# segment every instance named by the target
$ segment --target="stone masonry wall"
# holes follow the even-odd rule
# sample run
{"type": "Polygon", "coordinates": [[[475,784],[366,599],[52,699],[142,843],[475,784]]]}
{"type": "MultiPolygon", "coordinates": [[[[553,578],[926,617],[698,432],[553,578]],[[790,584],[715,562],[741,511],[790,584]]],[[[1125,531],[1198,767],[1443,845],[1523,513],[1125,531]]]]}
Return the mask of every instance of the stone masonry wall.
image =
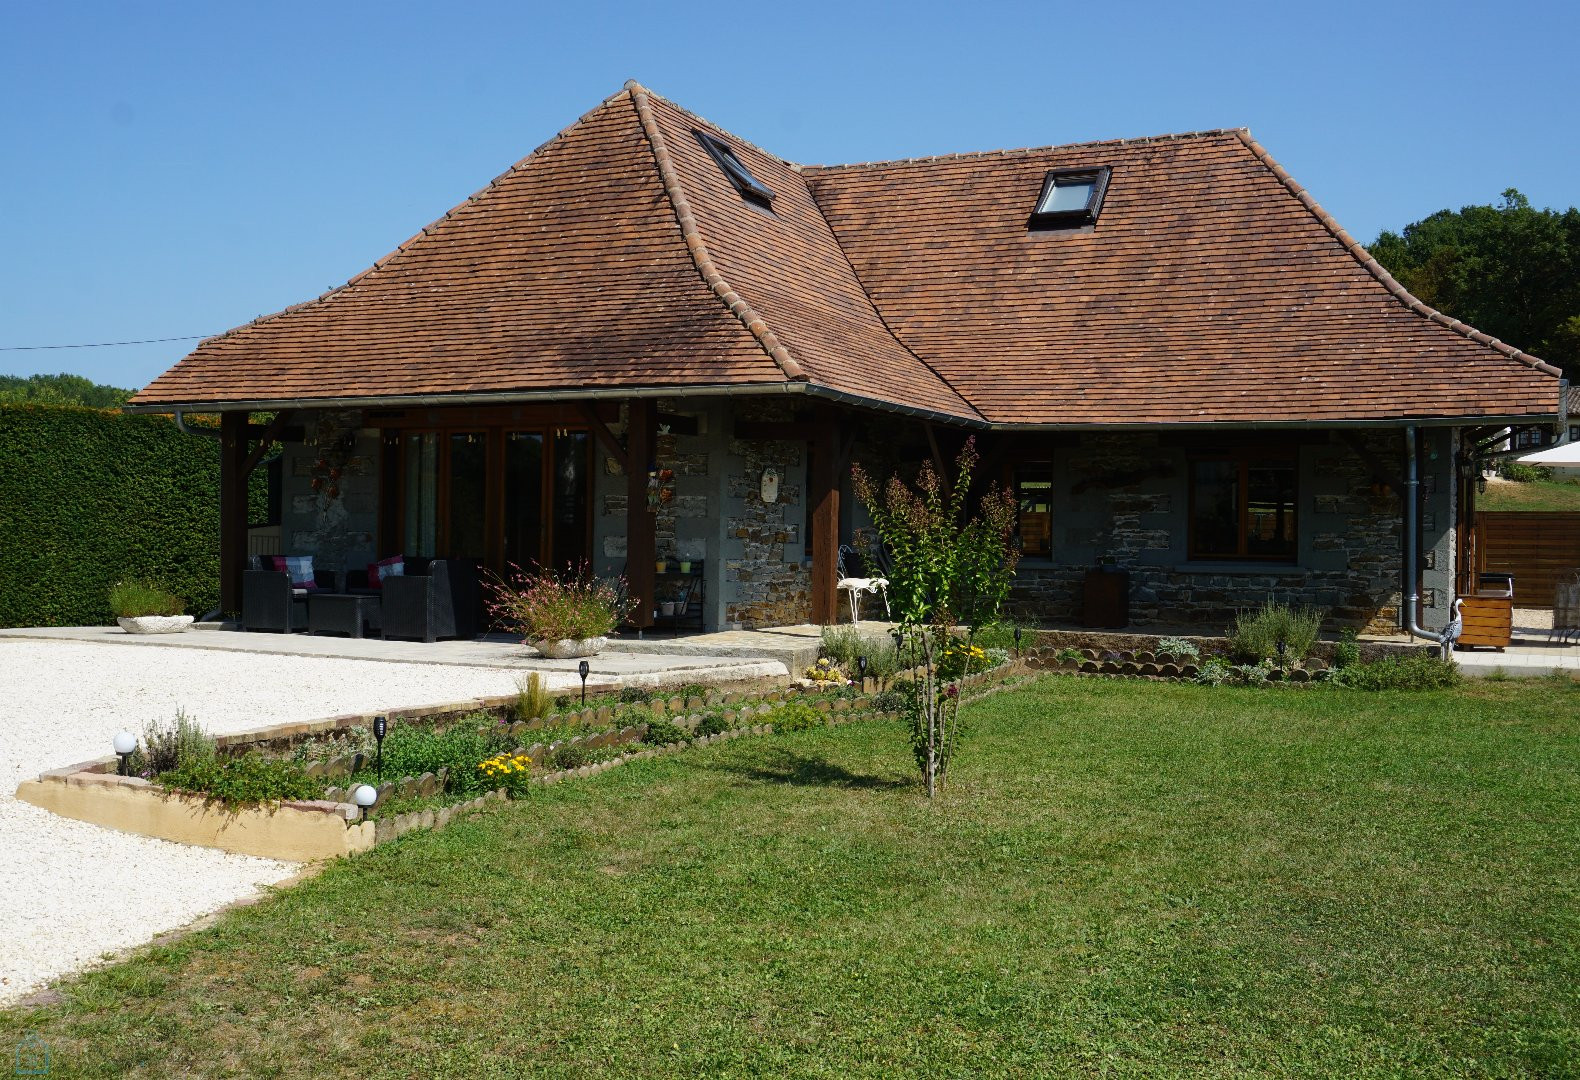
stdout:
{"type": "Polygon", "coordinates": [[[311,441],[318,430],[317,414],[308,414],[308,443],[286,443],[282,450],[281,533],[283,554],[315,556],[315,568],[334,572],[338,579],[348,569],[362,569],[379,557],[375,550],[378,522],[380,441],[377,429],[358,429],[356,414],[341,417],[345,430],[354,435],[354,443],[339,467],[339,476],[331,480],[323,464],[326,455],[311,441]],[[313,485],[315,476],[320,482],[316,491],[313,485]],[[337,493],[330,495],[331,482],[337,493]]]}
{"type": "MultiPolygon", "coordinates": [[[[803,443],[731,439],[722,458],[723,471],[726,622],[748,628],[809,622],[811,615],[810,572],[804,561],[805,493],[805,448],[803,443]],[[777,501],[764,504],[761,495],[761,475],[768,466],[777,468],[780,478],[777,501]]],[[[790,420],[790,407],[784,402],[743,400],[735,402],[735,415],[743,420],[790,420]]]]}
{"type": "MultiPolygon", "coordinates": [[[[1187,549],[1187,455],[1183,449],[1162,445],[1156,435],[1126,434],[1085,436],[1078,447],[1054,452],[1053,561],[1022,561],[1011,597],[1010,612],[1020,617],[1061,622],[1080,622],[1085,575],[1106,555],[1129,573],[1130,617],[1133,625],[1227,627],[1237,611],[1258,606],[1269,596],[1294,605],[1310,605],[1328,611],[1330,628],[1345,625],[1381,633],[1398,627],[1403,527],[1399,493],[1376,483],[1366,462],[1343,442],[1303,446],[1299,452],[1298,509],[1300,539],[1294,565],[1190,562],[1187,549]]],[[[1425,625],[1445,623],[1452,586],[1452,433],[1428,433],[1422,466],[1425,625]]],[[[1403,473],[1403,435],[1390,431],[1360,435],[1369,452],[1388,468],[1403,473]]]]}

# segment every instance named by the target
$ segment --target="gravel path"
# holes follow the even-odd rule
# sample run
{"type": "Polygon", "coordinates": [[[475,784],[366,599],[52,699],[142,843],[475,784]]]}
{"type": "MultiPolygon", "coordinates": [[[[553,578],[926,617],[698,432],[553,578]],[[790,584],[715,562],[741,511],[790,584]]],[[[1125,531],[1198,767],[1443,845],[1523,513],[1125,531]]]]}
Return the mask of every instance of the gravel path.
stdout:
{"type": "Polygon", "coordinates": [[[0,1006],[52,979],[91,964],[103,955],[137,945],[295,874],[298,864],[235,855],[117,832],[57,816],[14,799],[17,784],[49,769],[108,754],[112,736],[123,728],[139,734],[148,720],[168,720],[181,707],[216,734],[346,713],[438,703],[514,693],[516,676],[510,670],[52,641],[0,639],[0,1006]]]}

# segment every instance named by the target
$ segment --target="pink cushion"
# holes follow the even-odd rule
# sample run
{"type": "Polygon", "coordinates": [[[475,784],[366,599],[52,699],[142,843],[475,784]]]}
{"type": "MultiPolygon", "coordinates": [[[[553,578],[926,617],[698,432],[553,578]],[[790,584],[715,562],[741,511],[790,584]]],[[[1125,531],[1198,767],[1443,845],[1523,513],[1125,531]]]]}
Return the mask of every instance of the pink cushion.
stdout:
{"type": "Polygon", "coordinates": [[[273,567],[276,571],[289,573],[292,589],[314,589],[318,587],[315,578],[312,556],[271,556],[273,567]]]}
{"type": "Polygon", "coordinates": [[[396,555],[367,565],[368,588],[373,589],[381,589],[383,580],[389,577],[404,575],[404,563],[403,556],[396,555]]]}

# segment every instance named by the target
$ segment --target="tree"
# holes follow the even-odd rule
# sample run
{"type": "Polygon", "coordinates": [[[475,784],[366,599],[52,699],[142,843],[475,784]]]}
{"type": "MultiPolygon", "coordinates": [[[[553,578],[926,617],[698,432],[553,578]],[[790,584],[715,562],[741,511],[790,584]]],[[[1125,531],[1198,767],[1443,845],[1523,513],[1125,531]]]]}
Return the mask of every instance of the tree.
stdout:
{"type": "Polygon", "coordinates": [[[967,519],[967,497],[978,460],[974,437],[968,438],[956,461],[954,484],[947,491],[930,463],[924,463],[914,489],[893,475],[881,488],[858,463],[852,468],[856,496],[865,505],[890,556],[888,597],[906,642],[921,671],[911,703],[912,744],[929,798],[946,779],[959,731],[959,684],[940,677],[940,670],[952,652],[968,670],[974,633],[996,619],[1013,577],[1018,555],[1011,538],[1018,503],[1008,489],[990,487],[981,499],[979,515],[967,519]],[[954,632],[962,624],[967,631],[963,652],[954,632]]]}
{"type": "Polygon", "coordinates": [[[15,404],[73,405],[94,408],[119,408],[131,397],[132,391],[111,386],[96,384],[85,377],[64,373],[54,375],[36,374],[28,377],[0,375],[0,403],[15,404]]]}
{"type": "Polygon", "coordinates": [[[1536,210],[1517,189],[1505,190],[1500,206],[1466,206],[1457,211],[1442,210],[1404,228],[1401,235],[1385,230],[1370,247],[1372,255],[1420,300],[1509,344],[1563,368],[1572,380],[1580,373],[1580,210],[1536,210]]]}

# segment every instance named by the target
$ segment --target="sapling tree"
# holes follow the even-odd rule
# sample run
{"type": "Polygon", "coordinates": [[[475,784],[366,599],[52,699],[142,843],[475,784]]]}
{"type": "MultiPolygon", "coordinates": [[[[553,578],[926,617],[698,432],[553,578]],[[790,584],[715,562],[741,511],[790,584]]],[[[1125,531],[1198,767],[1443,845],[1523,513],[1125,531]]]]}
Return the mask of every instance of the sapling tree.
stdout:
{"type": "Polygon", "coordinates": [[[881,486],[858,464],[853,467],[854,492],[867,509],[890,558],[888,597],[913,664],[919,671],[911,705],[912,743],[928,797],[935,795],[946,779],[959,734],[959,683],[942,676],[939,670],[951,650],[958,649],[956,627],[965,627],[965,670],[969,670],[972,645],[977,630],[995,619],[1009,590],[1019,555],[1011,540],[1017,505],[1009,489],[989,485],[974,515],[968,516],[968,501],[978,460],[974,437],[967,440],[955,463],[954,482],[947,488],[930,463],[924,463],[914,487],[893,475],[881,486]]]}

